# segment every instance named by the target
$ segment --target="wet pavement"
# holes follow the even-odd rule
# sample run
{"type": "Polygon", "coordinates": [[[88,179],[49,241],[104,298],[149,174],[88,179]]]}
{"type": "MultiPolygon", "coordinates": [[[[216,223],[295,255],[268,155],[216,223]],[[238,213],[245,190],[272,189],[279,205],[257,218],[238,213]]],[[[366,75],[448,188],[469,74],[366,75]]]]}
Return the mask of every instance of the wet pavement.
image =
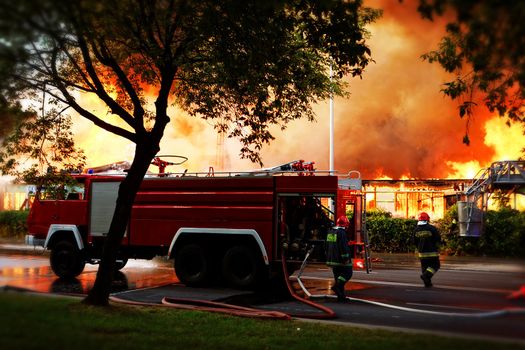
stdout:
{"type": "MultiPolygon", "coordinates": [[[[8,287],[12,289],[24,289],[37,292],[48,293],[77,294],[84,295],[92,288],[96,277],[98,266],[86,264],[84,271],[77,278],[64,280],[56,276],[49,265],[49,253],[40,249],[34,250],[25,248],[20,245],[12,245],[0,244],[0,287],[8,287]]],[[[173,267],[173,261],[160,258],[156,258],[150,261],[146,260],[129,260],[125,268],[115,274],[112,288],[112,292],[149,288],[167,284],[178,283],[173,267]]]]}
{"type": "MultiPolygon", "coordinates": [[[[312,294],[312,299],[335,312],[337,317],[326,322],[376,329],[380,328],[398,331],[416,331],[451,336],[513,342],[525,345],[525,299],[511,300],[507,298],[512,286],[524,281],[513,273],[507,273],[500,277],[509,282],[503,289],[488,284],[485,289],[451,283],[448,277],[449,271],[443,269],[440,284],[432,288],[425,288],[419,283],[413,283],[413,269],[393,270],[387,269],[378,271],[375,276],[357,272],[346,288],[348,303],[338,303],[328,295],[332,283],[329,270],[311,267],[304,273],[303,282],[307,291],[312,294]],[[390,276],[397,272],[398,282],[392,283],[382,278],[384,274],[390,276]],[[372,278],[368,282],[365,278],[372,278]]],[[[177,283],[156,288],[118,292],[112,295],[124,300],[160,304],[163,298],[191,299],[225,302],[236,305],[253,307],[264,310],[285,312],[293,316],[298,315],[302,318],[316,318],[322,316],[322,311],[283,295],[279,298],[264,293],[252,293],[220,288],[189,288],[177,283]]],[[[496,271],[495,276],[483,273],[482,278],[490,278],[503,274],[496,271]]],[[[297,283],[292,283],[298,294],[304,294],[297,283]]]]}
{"type": "MultiPolygon", "coordinates": [[[[367,274],[363,271],[356,271],[346,289],[347,295],[351,298],[349,303],[340,304],[329,298],[317,298],[318,302],[333,309],[337,314],[337,319],[328,321],[362,327],[410,330],[512,341],[525,344],[525,298],[512,300],[506,297],[525,283],[525,264],[522,260],[504,259],[451,257],[442,257],[442,269],[435,275],[433,288],[424,288],[419,278],[419,262],[410,254],[374,254],[373,273],[367,274]]],[[[130,260],[124,269],[114,277],[113,295],[119,298],[138,302],[160,303],[164,297],[211,300],[296,314],[319,313],[316,309],[281,295],[269,293],[256,294],[222,288],[189,288],[179,284],[173,269],[172,261],[160,258],[150,261],[130,260]]],[[[97,267],[89,265],[77,279],[66,281],[56,278],[49,266],[48,254],[40,249],[36,251],[19,245],[0,244],[0,287],[50,293],[85,294],[94,283],[97,267]]],[[[322,265],[309,265],[301,278],[309,293],[319,296],[329,294],[332,283],[331,271],[322,265]]],[[[298,294],[304,294],[297,282],[297,271],[292,277],[294,287],[298,294]]]]}
{"type": "MultiPolygon", "coordinates": [[[[525,274],[525,258],[505,258],[483,257],[457,256],[451,256],[441,255],[440,259],[442,266],[450,270],[490,271],[491,272],[512,272],[525,274]]],[[[414,254],[406,253],[401,254],[375,253],[372,256],[375,260],[372,265],[377,269],[386,267],[391,268],[408,268],[419,267],[419,263],[414,254]]]]}

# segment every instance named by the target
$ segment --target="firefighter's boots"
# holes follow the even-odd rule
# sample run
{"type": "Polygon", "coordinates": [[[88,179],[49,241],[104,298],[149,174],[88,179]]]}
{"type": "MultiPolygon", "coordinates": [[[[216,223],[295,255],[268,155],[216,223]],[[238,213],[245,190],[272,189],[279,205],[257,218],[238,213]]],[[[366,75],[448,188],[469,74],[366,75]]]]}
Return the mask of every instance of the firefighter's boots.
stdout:
{"type": "Polygon", "coordinates": [[[337,295],[337,300],[338,302],[342,302],[346,301],[346,296],[344,290],[344,285],[345,283],[341,281],[337,281],[337,283],[331,287],[332,291],[337,295]]]}
{"type": "Polygon", "coordinates": [[[431,281],[432,275],[430,272],[426,271],[419,277],[423,280],[425,287],[429,288],[432,287],[432,283],[431,281]]]}

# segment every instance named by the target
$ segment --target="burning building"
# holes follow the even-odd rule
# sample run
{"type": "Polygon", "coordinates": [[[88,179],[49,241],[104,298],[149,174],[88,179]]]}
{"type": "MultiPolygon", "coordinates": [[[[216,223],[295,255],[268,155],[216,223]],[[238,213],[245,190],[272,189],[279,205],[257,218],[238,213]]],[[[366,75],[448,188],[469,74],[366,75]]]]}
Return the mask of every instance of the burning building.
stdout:
{"type": "Polygon", "coordinates": [[[442,218],[447,210],[455,203],[462,198],[463,191],[471,185],[474,180],[464,179],[438,179],[416,180],[390,180],[363,180],[363,190],[366,194],[367,210],[378,209],[384,210],[391,213],[397,217],[410,218],[416,218],[421,211],[425,211],[434,219],[442,218]]]}
{"type": "Polygon", "coordinates": [[[415,218],[422,210],[428,213],[435,219],[442,218],[447,210],[454,204],[463,202],[463,206],[472,206],[481,210],[491,209],[498,205],[495,194],[499,194],[499,201],[502,197],[506,197],[506,205],[514,209],[525,210],[525,161],[518,160],[516,161],[501,161],[493,162],[490,167],[485,168],[473,179],[456,179],[398,180],[362,180],[363,190],[366,194],[367,210],[380,209],[390,212],[396,217],[415,218]]]}
{"type": "Polygon", "coordinates": [[[28,202],[27,200],[29,192],[32,190],[31,187],[24,184],[17,184],[13,183],[12,179],[8,177],[0,177],[0,210],[15,210],[24,209],[28,207],[28,202]]]}

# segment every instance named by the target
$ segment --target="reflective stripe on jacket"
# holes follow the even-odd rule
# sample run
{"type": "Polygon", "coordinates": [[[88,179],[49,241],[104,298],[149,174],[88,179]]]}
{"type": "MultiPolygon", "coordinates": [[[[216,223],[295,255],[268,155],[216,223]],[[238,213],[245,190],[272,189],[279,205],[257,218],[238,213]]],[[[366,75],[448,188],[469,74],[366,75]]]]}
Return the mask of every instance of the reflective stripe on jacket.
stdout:
{"type": "Polygon", "coordinates": [[[416,245],[419,258],[439,257],[439,245],[441,241],[440,235],[437,229],[431,224],[426,223],[424,224],[418,224],[414,232],[413,236],[414,244],[416,245]]]}
{"type": "Polygon", "coordinates": [[[351,266],[351,262],[350,249],[348,245],[348,241],[347,237],[346,232],[343,227],[335,227],[329,230],[325,243],[326,264],[330,266],[351,266]]]}

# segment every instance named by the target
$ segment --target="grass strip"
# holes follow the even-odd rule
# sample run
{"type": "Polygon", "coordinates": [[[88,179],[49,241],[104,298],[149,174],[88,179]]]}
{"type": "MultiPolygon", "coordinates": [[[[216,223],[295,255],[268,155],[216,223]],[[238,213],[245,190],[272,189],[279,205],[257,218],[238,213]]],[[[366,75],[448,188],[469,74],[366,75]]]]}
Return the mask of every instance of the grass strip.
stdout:
{"type": "Polygon", "coordinates": [[[0,292],[0,346],[1,350],[30,349],[49,349],[96,350],[113,349],[117,350],[148,349],[284,349],[348,349],[416,350],[427,349],[510,349],[525,349],[524,346],[478,340],[470,340],[429,335],[366,329],[317,323],[292,321],[256,320],[195,311],[185,311],[159,307],[148,307],[113,304],[108,308],[92,307],[81,304],[79,299],[33,295],[9,292],[0,292]]]}

